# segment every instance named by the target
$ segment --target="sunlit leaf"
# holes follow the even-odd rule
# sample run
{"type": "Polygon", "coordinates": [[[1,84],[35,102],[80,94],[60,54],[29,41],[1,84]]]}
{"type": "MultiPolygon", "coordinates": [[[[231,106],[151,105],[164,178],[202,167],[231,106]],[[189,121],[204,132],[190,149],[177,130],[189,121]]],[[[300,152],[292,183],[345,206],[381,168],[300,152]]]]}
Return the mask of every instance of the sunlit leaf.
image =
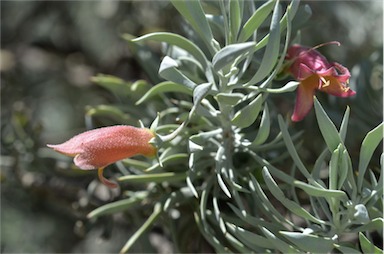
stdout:
{"type": "Polygon", "coordinates": [[[314,253],[326,253],[330,252],[333,248],[334,241],[330,238],[326,237],[322,237],[315,235],[307,234],[296,232],[291,232],[281,231],[280,233],[291,242],[296,246],[300,248],[300,250],[307,252],[314,253]]]}
{"type": "Polygon", "coordinates": [[[333,152],[338,146],[342,141],[340,136],[335,126],[324,110],[319,102],[315,96],[314,101],[314,103],[317,121],[321,132],[329,150],[329,151],[333,152]]]}
{"type": "Polygon", "coordinates": [[[361,190],[365,172],[367,168],[373,154],[375,150],[383,138],[383,123],[382,123],[369,132],[363,140],[360,152],[358,169],[359,169],[358,185],[358,189],[361,190]]]}
{"type": "Polygon", "coordinates": [[[164,93],[169,92],[176,92],[192,95],[192,90],[185,86],[181,84],[168,81],[166,81],[158,84],[154,86],[142,97],[136,102],[136,106],[148,100],[154,96],[164,93]]]}
{"type": "Polygon", "coordinates": [[[261,109],[263,98],[261,94],[258,96],[251,102],[236,113],[232,120],[232,124],[233,124],[241,128],[244,128],[250,126],[257,118],[261,109]]]}
{"type": "Polygon", "coordinates": [[[383,252],[383,250],[381,250],[377,247],[361,232],[359,232],[359,240],[361,248],[363,251],[363,253],[380,254],[384,253],[383,252]]]}
{"type": "Polygon", "coordinates": [[[265,3],[257,9],[255,13],[248,19],[241,30],[239,37],[239,41],[243,42],[249,39],[252,35],[265,20],[268,16],[272,10],[274,5],[274,0],[265,3]]]}
{"type": "Polygon", "coordinates": [[[215,54],[212,60],[212,63],[215,70],[218,71],[224,68],[230,64],[233,64],[234,60],[240,56],[247,53],[248,52],[253,48],[254,48],[255,44],[254,42],[244,42],[246,43],[232,44],[227,46],[223,48],[215,54]]]}

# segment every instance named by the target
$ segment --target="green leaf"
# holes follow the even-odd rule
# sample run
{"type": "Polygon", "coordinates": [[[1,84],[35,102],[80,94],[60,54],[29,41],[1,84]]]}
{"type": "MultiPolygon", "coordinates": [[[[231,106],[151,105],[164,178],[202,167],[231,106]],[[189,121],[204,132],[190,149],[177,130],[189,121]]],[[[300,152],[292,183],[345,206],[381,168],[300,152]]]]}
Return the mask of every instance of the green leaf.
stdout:
{"type": "Polygon", "coordinates": [[[182,181],[186,179],[186,173],[181,173],[168,172],[164,173],[153,174],[133,175],[129,175],[123,176],[118,178],[118,181],[123,182],[138,183],[142,183],[157,182],[155,183],[163,182],[167,182],[182,181]]]}
{"type": "Polygon", "coordinates": [[[127,123],[128,120],[130,120],[129,116],[126,114],[120,109],[114,106],[108,105],[98,105],[96,106],[87,108],[86,111],[86,115],[94,117],[95,116],[104,116],[112,118],[122,123],[127,123]]]}
{"type": "Polygon", "coordinates": [[[276,89],[268,88],[262,90],[269,93],[280,93],[291,92],[295,91],[298,86],[301,83],[296,81],[291,81],[287,83],[287,84],[280,88],[274,88],[276,89]]]}
{"type": "Polygon", "coordinates": [[[364,254],[365,253],[378,254],[382,254],[383,252],[383,250],[381,250],[377,247],[371,242],[368,239],[362,232],[359,232],[359,240],[361,248],[364,254]]]}
{"type": "Polygon", "coordinates": [[[251,125],[257,118],[261,109],[263,98],[261,94],[260,94],[250,103],[244,107],[236,113],[232,120],[232,123],[236,126],[241,128],[245,128],[251,125]]]}
{"type": "Polygon", "coordinates": [[[170,209],[183,203],[190,202],[192,201],[189,199],[193,197],[193,193],[191,191],[188,187],[183,187],[175,191],[168,195],[168,197],[164,204],[163,210],[166,212],[170,209]]]}
{"type": "MultiPolygon", "coordinates": [[[[286,12],[280,21],[280,30],[283,31],[284,31],[291,22],[295,15],[297,11],[299,6],[300,0],[293,0],[289,5],[286,12]]],[[[269,41],[270,37],[270,33],[257,43],[255,50],[258,50],[266,45],[269,41]]]]}
{"type": "MultiPolygon", "coordinates": [[[[130,51],[135,57],[138,61],[140,65],[145,71],[145,72],[149,77],[152,83],[157,83],[161,82],[161,80],[158,75],[157,72],[159,68],[160,57],[158,55],[154,54],[152,50],[147,46],[145,45],[141,45],[137,43],[133,42],[128,39],[127,44],[130,51]]],[[[126,35],[125,38],[129,37],[129,35],[126,35]]]]}
{"type": "Polygon", "coordinates": [[[280,189],[277,184],[272,177],[266,167],[263,167],[262,174],[263,172],[263,178],[266,184],[274,197],[280,201],[285,207],[295,214],[305,219],[309,220],[318,224],[326,224],[326,222],[314,216],[307,211],[298,204],[286,198],[284,194],[280,189]]]}
{"type": "Polygon", "coordinates": [[[291,232],[281,231],[280,233],[291,242],[296,246],[300,248],[301,252],[302,251],[313,253],[329,253],[333,248],[334,241],[330,238],[326,237],[320,237],[316,235],[307,234],[296,232],[291,232]]]}
{"type": "Polygon", "coordinates": [[[340,144],[333,152],[331,158],[329,166],[329,189],[333,190],[337,190],[339,164],[340,160],[340,144]]]}
{"type": "Polygon", "coordinates": [[[341,189],[344,184],[344,183],[347,178],[348,174],[353,174],[352,169],[349,165],[351,160],[349,156],[348,151],[345,148],[341,149],[342,153],[340,155],[341,162],[340,163],[338,173],[339,177],[338,178],[338,184],[337,188],[340,189],[341,189]]]}
{"type": "Polygon", "coordinates": [[[269,40],[267,45],[262,59],[261,64],[256,73],[246,85],[251,85],[255,84],[265,78],[271,71],[276,64],[279,55],[280,41],[280,23],[279,23],[281,16],[281,9],[278,0],[275,5],[272,17],[271,26],[270,24],[269,40]]]}
{"type": "Polygon", "coordinates": [[[227,105],[231,105],[233,106],[237,104],[244,96],[244,94],[240,93],[218,93],[215,97],[218,102],[227,105]]]}
{"type": "Polygon", "coordinates": [[[297,187],[303,190],[308,194],[312,196],[318,197],[331,198],[344,199],[348,199],[348,197],[345,192],[337,190],[321,189],[323,188],[316,187],[312,185],[307,184],[303,182],[295,180],[294,183],[295,187],[297,187]]]}
{"type": "Polygon", "coordinates": [[[312,178],[308,171],[301,160],[296,150],[290,135],[287,129],[287,127],[281,115],[278,115],[278,120],[279,126],[283,136],[284,141],[288,151],[290,154],[295,164],[303,175],[308,179],[312,179],[312,178]]]}
{"type": "Polygon", "coordinates": [[[295,248],[284,241],[281,240],[275,235],[267,229],[263,227],[262,226],[262,231],[264,234],[268,239],[274,246],[275,248],[283,253],[300,253],[300,251],[295,248]]]}
{"type": "Polygon", "coordinates": [[[341,252],[347,254],[361,254],[361,252],[353,248],[348,247],[335,244],[336,245],[334,245],[336,249],[337,249],[341,252]]]}
{"type": "Polygon", "coordinates": [[[324,139],[330,152],[333,152],[338,146],[342,141],[340,136],[335,126],[324,110],[319,102],[315,96],[314,98],[314,103],[317,121],[321,132],[324,139]]]}
{"type": "Polygon", "coordinates": [[[167,56],[165,56],[162,61],[159,70],[159,75],[165,79],[166,79],[175,83],[178,83],[183,85],[189,89],[192,90],[196,87],[196,84],[177,69],[178,65],[178,63],[173,59],[167,56]]]}
{"type": "Polygon", "coordinates": [[[262,117],[261,120],[258,132],[256,137],[252,143],[252,145],[259,145],[265,142],[267,139],[269,135],[270,131],[270,119],[268,107],[266,103],[265,104],[262,117]]]}
{"type": "Polygon", "coordinates": [[[203,67],[203,68],[207,68],[209,63],[206,57],[199,47],[196,45],[191,41],[180,35],[172,33],[164,32],[158,32],[154,33],[150,33],[134,39],[131,39],[130,36],[124,35],[123,36],[124,39],[130,40],[134,42],[138,42],[142,41],[151,40],[160,42],[164,42],[181,48],[182,49],[183,49],[193,56],[203,67]]]}
{"type": "Polygon", "coordinates": [[[344,114],[342,122],[340,128],[340,133],[339,131],[341,139],[344,143],[346,135],[348,126],[350,112],[350,108],[347,106],[346,110],[344,114]]]}
{"type": "Polygon", "coordinates": [[[214,39],[212,33],[212,32],[207,19],[201,5],[200,1],[178,0],[170,0],[173,5],[184,18],[186,20],[187,20],[192,27],[203,40],[206,44],[211,53],[215,52],[213,43],[214,39]]]}
{"type": "Polygon", "coordinates": [[[375,230],[378,231],[382,231],[384,226],[384,219],[382,218],[375,218],[366,224],[356,228],[352,229],[352,232],[356,232],[371,231],[375,230]]]}
{"type": "Polygon", "coordinates": [[[241,0],[232,0],[230,1],[229,2],[229,11],[230,31],[230,39],[231,37],[230,43],[236,42],[239,29],[241,25],[243,12],[243,1],[241,0]]]}
{"type": "Polygon", "coordinates": [[[262,236],[256,234],[252,232],[246,230],[233,224],[228,223],[226,224],[229,230],[230,231],[244,244],[252,249],[262,248],[273,249],[274,245],[270,243],[268,239],[262,236]]]}
{"type": "Polygon", "coordinates": [[[120,252],[122,254],[128,252],[129,250],[132,246],[138,239],[141,236],[150,229],[150,228],[155,222],[158,219],[162,212],[161,205],[160,203],[156,203],[154,207],[154,210],[150,217],[146,220],[144,224],[132,235],[123,247],[120,252]]]}
{"type": "Polygon", "coordinates": [[[223,48],[215,54],[212,60],[212,63],[215,70],[218,71],[224,68],[233,63],[235,59],[249,52],[255,46],[255,42],[246,42],[244,43],[232,44],[227,46],[223,48]]]}
{"type": "Polygon", "coordinates": [[[364,177],[367,168],[373,154],[375,150],[383,138],[383,123],[381,123],[375,128],[369,132],[363,140],[360,152],[359,160],[358,173],[359,171],[358,184],[358,190],[362,191],[361,190],[364,177]]]}
{"type": "Polygon", "coordinates": [[[272,10],[274,5],[274,0],[265,3],[257,9],[255,13],[248,19],[241,30],[239,37],[239,42],[243,42],[249,39],[252,35],[265,20],[268,16],[272,10]]]}
{"type": "Polygon", "coordinates": [[[113,202],[103,205],[90,212],[87,216],[87,218],[91,219],[92,218],[96,218],[105,215],[112,214],[127,210],[131,208],[139,207],[141,203],[146,196],[142,196],[144,197],[133,197],[126,199],[113,202]]]}
{"type": "Polygon", "coordinates": [[[164,81],[154,86],[142,97],[136,102],[136,106],[159,94],[167,92],[178,92],[187,94],[192,95],[192,90],[189,88],[181,84],[168,81],[164,81]]]}

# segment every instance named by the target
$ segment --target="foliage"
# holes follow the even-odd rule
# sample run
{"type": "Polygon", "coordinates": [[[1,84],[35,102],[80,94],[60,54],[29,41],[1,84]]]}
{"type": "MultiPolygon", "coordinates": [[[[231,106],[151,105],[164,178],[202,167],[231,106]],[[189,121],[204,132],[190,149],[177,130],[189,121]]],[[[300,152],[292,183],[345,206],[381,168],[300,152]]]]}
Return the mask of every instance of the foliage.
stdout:
{"type": "Polygon", "coordinates": [[[188,23],[190,38],[167,32],[155,32],[136,38],[127,34],[123,36],[132,50],[152,75],[157,70],[149,69],[155,59],[151,59],[143,42],[153,41],[162,42],[164,55],[158,73],[164,80],[152,87],[145,80],[129,83],[114,77],[100,74],[94,78],[95,82],[124,98],[137,99],[136,106],[125,113],[117,107],[93,108],[88,111],[90,117],[106,114],[129,120],[122,123],[132,123],[139,118],[157,134],[153,144],[159,148],[159,156],[157,161],[140,162],[132,159],[124,160],[125,171],[131,172],[118,178],[122,185],[131,184],[141,185],[144,189],[127,193],[127,198],[99,207],[87,216],[93,218],[147,204],[153,211],[146,221],[128,241],[120,252],[127,252],[137,238],[153,225],[161,222],[167,225],[177,252],[193,252],[199,247],[187,245],[188,238],[196,229],[190,225],[192,217],[202,236],[216,252],[329,252],[337,250],[344,253],[359,252],[358,243],[344,242],[344,235],[358,232],[362,251],[375,248],[369,239],[369,232],[382,232],[383,224],[381,213],[383,188],[382,173],[368,167],[374,152],[382,139],[383,127],[382,123],[366,135],[361,147],[358,166],[353,164],[344,142],[347,136],[349,107],[345,112],[339,131],[316,98],[315,103],[316,118],[326,147],[311,168],[303,164],[295,144],[299,137],[289,133],[287,124],[281,115],[277,116],[279,130],[277,134],[272,128],[276,114],[268,99],[275,93],[293,92],[299,83],[292,81],[281,87],[273,87],[273,82],[281,70],[298,12],[311,16],[308,6],[300,6],[298,0],[287,4],[272,0],[262,4],[249,1],[172,1],[173,5],[188,23]],[[284,163],[289,154],[294,163],[289,170],[284,163]],[[204,10],[211,10],[212,14],[206,14],[204,10]]]}
{"type": "MultiPolygon", "coordinates": [[[[95,7],[89,2],[63,2],[50,6],[58,10],[56,14],[46,15],[45,3],[23,3],[23,15],[14,15],[17,22],[10,22],[11,26],[2,26],[2,31],[12,31],[2,41],[9,44],[15,38],[51,48],[48,59],[40,50],[31,63],[20,57],[26,68],[18,68],[11,79],[4,76],[4,88],[15,87],[26,102],[17,103],[13,96],[2,96],[2,120],[6,108],[14,115],[2,123],[2,168],[12,168],[2,178],[5,194],[13,201],[21,190],[39,197],[38,207],[49,204],[63,216],[78,220],[74,228],[78,235],[91,235],[90,229],[103,225],[103,237],[111,233],[111,221],[115,220],[112,245],[128,240],[121,252],[136,251],[140,244],[146,247],[143,252],[154,251],[145,241],[152,227],[172,240],[175,252],[316,252],[370,253],[378,252],[382,233],[382,169],[381,144],[383,128],[382,121],[382,95],[368,85],[371,71],[377,73],[376,84],[380,84],[380,70],[370,62],[362,62],[359,75],[352,70],[352,79],[358,76],[358,98],[349,101],[352,111],[347,107],[343,115],[346,100],[332,100],[319,94],[315,102],[315,120],[308,116],[304,124],[292,124],[281,107],[281,101],[292,101],[298,82],[280,79],[280,71],[288,45],[301,42],[299,27],[310,24],[311,8],[296,1],[233,1],[174,1],[162,19],[182,24],[180,34],[164,32],[149,33],[137,38],[125,33],[121,42],[115,37],[122,30],[130,30],[132,34],[158,30],[147,24],[161,25],[158,18],[141,16],[141,9],[129,2],[112,1],[107,4],[119,7],[113,20],[124,20],[123,25],[113,26],[114,22],[101,18],[95,21],[90,18],[95,7]],[[157,134],[156,144],[159,148],[159,157],[153,160],[126,159],[110,167],[118,178],[121,190],[100,192],[103,186],[94,181],[88,185],[88,180],[96,178],[91,173],[68,169],[70,162],[54,156],[42,147],[39,133],[54,123],[64,130],[73,129],[73,117],[64,117],[63,111],[82,114],[83,104],[91,104],[85,108],[85,121],[88,129],[101,125],[122,124],[151,127],[157,134]],[[65,77],[92,62],[104,66],[95,68],[109,74],[123,59],[126,44],[147,74],[147,80],[127,81],[141,77],[135,69],[119,67],[116,76],[100,74],[91,79],[100,86],[100,91],[114,102],[89,100],[90,88],[60,89],[57,78],[52,79],[46,69],[51,69],[65,77]],[[36,19],[47,17],[49,25],[33,27],[33,9],[42,11],[36,19]],[[53,56],[53,50],[70,54],[63,68],[53,56]],[[41,97],[38,113],[29,114],[36,105],[32,98],[41,97]],[[86,62],[76,53],[81,47],[89,57],[86,62]],[[127,240],[128,231],[119,231],[133,226],[136,232],[127,240]],[[161,58],[151,50],[159,45],[163,53],[161,58]],[[142,30],[128,28],[132,18],[142,30]],[[26,25],[20,33],[17,25],[23,18],[26,25]],[[72,98],[69,108],[63,104],[64,98],[72,98]],[[27,81],[20,79],[29,73],[35,74],[27,81]],[[48,68],[41,67],[34,59],[40,59],[48,68]],[[87,216],[90,221],[84,220],[84,213],[95,207],[87,216]],[[318,127],[307,127],[312,119],[318,127]],[[184,20],[172,14],[176,9],[184,20]],[[365,135],[363,143],[354,144],[365,135]],[[100,193],[107,198],[94,198],[100,193]],[[64,205],[57,201],[58,197],[65,201],[64,205]],[[51,117],[47,118],[45,112],[52,112],[51,117]],[[308,156],[317,157],[312,163],[308,156]],[[45,120],[39,125],[41,114],[45,120]],[[9,172],[16,175],[10,180],[9,172]],[[111,91],[107,96],[103,89],[111,91]],[[54,100],[57,104],[46,103],[54,100]]],[[[15,233],[17,217],[8,217],[10,222],[1,231],[15,233]]],[[[65,228],[59,225],[60,233],[52,227],[52,242],[70,242],[58,236],[65,228]]],[[[326,15],[340,11],[331,3],[320,3],[326,15]]],[[[318,43],[315,38],[325,34],[302,30],[311,34],[311,45],[318,43]]],[[[327,20],[326,25],[341,27],[339,22],[327,20]]],[[[142,9],[148,10],[145,5],[158,6],[144,0],[142,9]]],[[[363,42],[364,48],[357,52],[370,52],[363,42]]],[[[79,87],[85,83],[70,79],[79,87]]],[[[359,10],[364,3],[355,2],[359,10]]],[[[71,222],[63,222],[71,230],[71,222]]],[[[350,53],[349,60],[357,55],[350,53]]],[[[168,2],[158,2],[165,7],[168,2]]],[[[22,224],[20,232],[26,233],[22,224]]],[[[366,40],[370,36],[358,36],[366,40]]],[[[340,20],[344,16],[335,14],[340,20]]]]}

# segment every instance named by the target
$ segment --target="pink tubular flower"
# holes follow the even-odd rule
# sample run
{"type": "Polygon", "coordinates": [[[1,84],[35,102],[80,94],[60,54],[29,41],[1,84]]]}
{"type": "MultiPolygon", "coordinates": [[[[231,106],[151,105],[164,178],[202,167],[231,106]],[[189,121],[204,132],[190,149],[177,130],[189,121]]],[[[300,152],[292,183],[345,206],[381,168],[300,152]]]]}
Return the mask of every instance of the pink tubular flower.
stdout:
{"type": "Polygon", "coordinates": [[[112,188],[117,187],[117,185],[103,177],[103,169],[110,164],[128,157],[140,154],[146,156],[154,156],[156,153],[156,148],[148,142],[155,136],[151,130],[144,128],[138,128],[130,126],[120,126],[104,127],[84,132],[75,136],[62,144],[54,145],[46,145],[49,147],[60,153],[70,156],[73,156],[75,165],[84,170],[98,169],[98,175],[101,182],[112,188]]]}
{"type": "MultiPolygon", "coordinates": [[[[336,63],[331,63],[321,54],[316,49],[295,44],[290,47],[287,52],[286,59],[289,62],[288,71],[294,78],[300,82],[297,93],[295,106],[293,115],[291,116],[292,121],[301,121],[310,111],[313,105],[313,97],[316,90],[319,90],[338,97],[347,97],[355,95],[356,92],[350,89],[347,85],[350,77],[350,73],[348,69],[340,64],[336,63]]],[[[340,45],[338,42],[331,42],[331,43],[340,45]]]]}

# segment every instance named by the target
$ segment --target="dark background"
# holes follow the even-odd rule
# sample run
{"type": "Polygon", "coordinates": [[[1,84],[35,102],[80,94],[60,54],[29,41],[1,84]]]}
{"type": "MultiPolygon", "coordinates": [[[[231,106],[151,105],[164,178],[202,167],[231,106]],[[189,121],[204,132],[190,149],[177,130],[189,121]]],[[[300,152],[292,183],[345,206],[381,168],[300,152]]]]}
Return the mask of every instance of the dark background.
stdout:
{"type": "MultiPolygon", "coordinates": [[[[84,111],[87,105],[107,104],[114,99],[111,94],[90,82],[90,77],[99,73],[112,74],[129,81],[148,78],[129,51],[125,41],[120,36],[123,32],[137,36],[154,31],[174,31],[180,28],[175,20],[177,14],[168,1],[1,1],[1,201],[1,252],[33,253],[54,252],[82,252],[87,253],[104,252],[117,252],[140,224],[128,223],[117,215],[113,219],[119,221],[112,229],[109,217],[91,223],[84,217],[89,210],[111,200],[116,194],[95,186],[95,174],[86,172],[79,177],[80,173],[67,170],[69,164],[65,164],[62,171],[52,171],[54,161],[44,144],[61,142],[85,129],[84,111]]],[[[302,44],[313,46],[324,42],[336,40],[341,42],[342,46],[327,46],[319,50],[327,57],[348,67],[352,74],[350,85],[358,95],[346,101],[324,95],[319,95],[323,105],[338,127],[347,102],[351,107],[351,118],[347,141],[353,161],[358,157],[359,147],[365,134],[382,121],[382,85],[383,3],[379,1],[314,1],[302,2],[312,8],[313,16],[301,29],[302,44]]],[[[312,111],[305,120],[292,126],[293,130],[305,129],[302,155],[308,163],[313,162],[323,147],[316,144],[321,140],[312,111]]],[[[135,252],[168,252],[171,248],[161,234],[155,231],[134,248],[135,252]],[[148,240],[156,247],[149,247],[148,240]]],[[[294,94],[287,99],[276,97],[276,103],[281,105],[282,113],[291,114],[293,107],[294,94]],[[283,108],[288,108],[290,112],[284,112],[283,108]]]]}

